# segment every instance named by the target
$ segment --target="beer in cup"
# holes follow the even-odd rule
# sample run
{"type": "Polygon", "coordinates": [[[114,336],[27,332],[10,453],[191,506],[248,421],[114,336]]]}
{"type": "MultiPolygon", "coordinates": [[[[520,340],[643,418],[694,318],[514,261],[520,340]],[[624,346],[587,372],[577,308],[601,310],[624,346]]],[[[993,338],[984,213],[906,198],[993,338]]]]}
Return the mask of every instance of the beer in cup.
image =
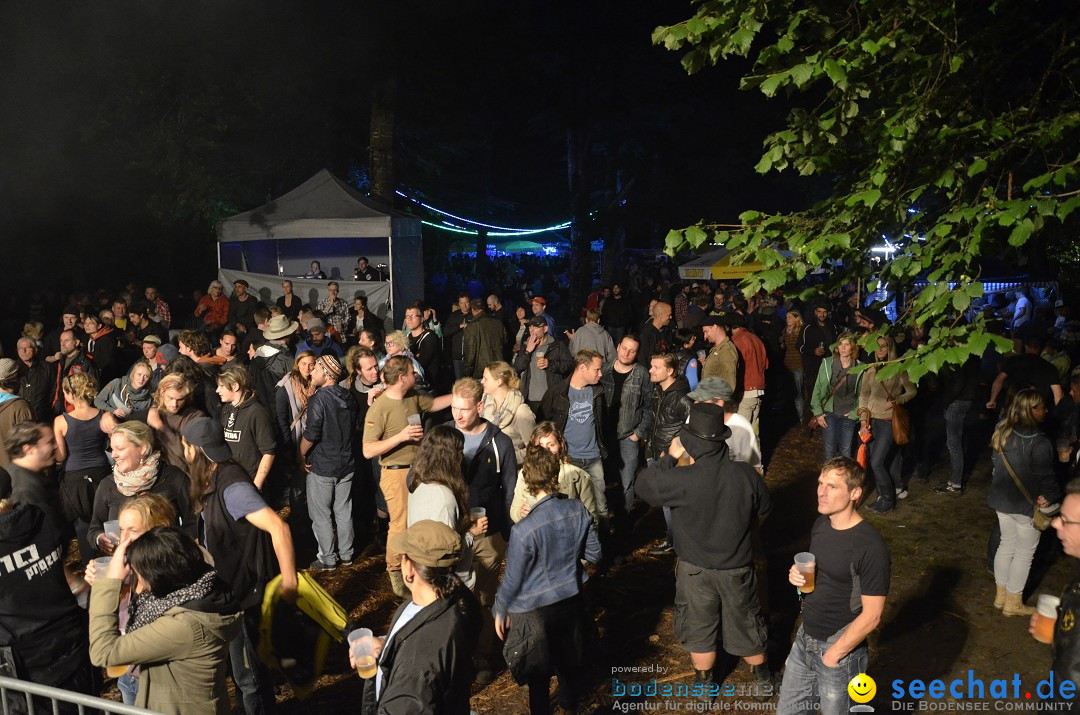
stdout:
{"type": "Polygon", "coordinates": [[[371,630],[366,628],[360,628],[349,633],[348,638],[351,653],[359,676],[364,679],[368,679],[374,676],[377,670],[377,662],[373,652],[373,635],[371,630]]]}
{"type": "Polygon", "coordinates": [[[1050,645],[1053,641],[1053,635],[1060,598],[1047,594],[1043,594],[1038,597],[1033,637],[1038,641],[1050,645]]]}
{"type": "Polygon", "coordinates": [[[799,587],[799,591],[804,594],[808,594],[813,592],[815,588],[816,566],[816,558],[812,553],[806,552],[800,552],[794,556],[794,562],[797,569],[805,578],[805,582],[803,586],[799,587]]]}
{"type": "Polygon", "coordinates": [[[1067,463],[1071,461],[1072,451],[1072,445],[1069,438],[1058,438],[1056,443],[1059,461],[1063,463],[1067,463]]]}

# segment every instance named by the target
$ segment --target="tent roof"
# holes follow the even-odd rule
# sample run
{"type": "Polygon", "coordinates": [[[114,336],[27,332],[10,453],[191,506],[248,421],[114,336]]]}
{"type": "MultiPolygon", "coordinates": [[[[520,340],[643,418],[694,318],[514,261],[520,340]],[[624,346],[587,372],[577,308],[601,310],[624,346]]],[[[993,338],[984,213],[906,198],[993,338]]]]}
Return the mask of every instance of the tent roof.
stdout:
{"type": "Polygon", "coordinates": [[[298,187],[260,207],[235,215],[217,223],[218,242],[231,242],[276,239],[325,238],[384,238],[400,235],[420,235],[420,220],[408,215],[380,205],[363,196],[324,168],[298,187]]]}

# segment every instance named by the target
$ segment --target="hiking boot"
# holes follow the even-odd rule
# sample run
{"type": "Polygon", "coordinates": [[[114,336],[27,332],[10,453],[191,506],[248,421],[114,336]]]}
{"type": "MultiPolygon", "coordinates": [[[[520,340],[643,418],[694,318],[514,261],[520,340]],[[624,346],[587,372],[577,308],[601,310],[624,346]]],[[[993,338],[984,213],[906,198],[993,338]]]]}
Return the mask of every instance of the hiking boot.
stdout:
{"type": "Polygon", "coordinates": [[[776,674],[772,673],[767,663],[762,663],[764,664],[751,666],[751,677],[754,688],[754,698],[760,701],[769,700],[778,693],[780,682],[776,674]]]}
{"type": "Polygon", "coordinates": [[[408,589],[405,584],[400,570],[387,571],[393,593],[394,592],[399,598],[406,599],[411,598],[411,593],[408,589]]]}
{"type": "Polygon", "coordinates": [[[1000,584],[996,584],[995,600],[993,604],[995,608],[1001,610],[1005,606],[1006,592],[1006,587],[1000,584]]]}
{"type": "Polygon", "coordinates": [[[1006,616],[1029,616],[1035,612],[1034,608],[1025,606],[1023,602],[1023,597],[1022,593],[1013,594],[1006,591],[1002,613],[1006,616]]]}
{"type": "Polygon", "coordinates": [[[963,492],[963,487],[949,483],[946,481],[932,488],[935,494],[951,496],[960,496],[963,492]]]}

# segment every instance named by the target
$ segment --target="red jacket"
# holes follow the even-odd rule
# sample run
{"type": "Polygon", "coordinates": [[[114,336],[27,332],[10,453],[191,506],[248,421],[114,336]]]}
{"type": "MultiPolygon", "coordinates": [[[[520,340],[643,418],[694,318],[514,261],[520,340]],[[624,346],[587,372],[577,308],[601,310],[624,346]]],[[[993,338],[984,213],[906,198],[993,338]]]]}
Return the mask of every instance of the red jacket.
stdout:
{"type": "Polygon", "coordinates": [[[742,387],[744,391],[765,389],[765,371],[768,366],[768,360],[764,344],[755,334],[744,328],[737,328],[730,338],[737,348],[742,359],[742,387]]]}
{"type": "Polygon", "coordinates": [[[221,327],[226,325],[230,305],[227,297],[222,294],[215,300],[208,293],[200,299],[195,311],[195,315],[203,320],[208,327],[221,327]]]}

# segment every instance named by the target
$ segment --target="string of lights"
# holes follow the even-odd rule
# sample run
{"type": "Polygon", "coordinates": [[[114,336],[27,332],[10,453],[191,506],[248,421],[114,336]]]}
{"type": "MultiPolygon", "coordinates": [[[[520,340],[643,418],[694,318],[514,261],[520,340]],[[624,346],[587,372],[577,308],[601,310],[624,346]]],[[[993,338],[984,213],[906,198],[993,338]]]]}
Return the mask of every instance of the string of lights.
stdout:
{"type": "MultiPolygon", "coordinates": [[[[566,221],[556,225],[542,228],[516,228],[489,224],[458,216],[433,206],[400,190],[395,190],[396,194],[432,212],[468,225],[497,230],[487,234],[491,236],[524,236],[563,230],[571,227],[571,221],[566,221]]],[[[425,225],[454,232],[472,235],[478,235],[478,231],[444,222],[440,224],[427,221],[421,221],[425,225]]]]}

